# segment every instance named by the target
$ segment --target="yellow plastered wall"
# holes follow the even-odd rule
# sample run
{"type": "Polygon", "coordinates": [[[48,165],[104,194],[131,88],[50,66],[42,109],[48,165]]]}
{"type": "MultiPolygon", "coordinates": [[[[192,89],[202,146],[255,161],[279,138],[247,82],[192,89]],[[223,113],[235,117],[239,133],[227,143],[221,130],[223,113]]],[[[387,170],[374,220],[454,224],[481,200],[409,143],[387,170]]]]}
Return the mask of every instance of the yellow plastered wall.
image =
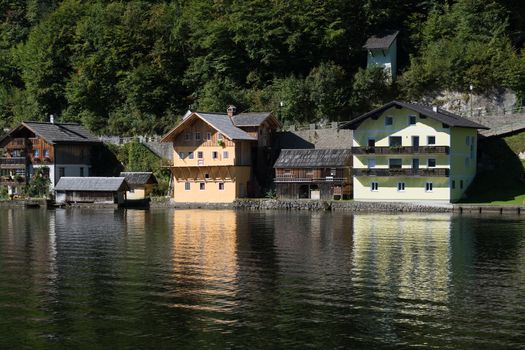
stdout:
{"type": "Polygon", "coordinates": [[[136,199],[142,199],[146,198],[150,196],[153,190],[153,184],[146,184],[142,186],[138,186],[134,187],[133,191],[128,191],[127,194],[127,199],[135,200],[136,199]]]}
{"type": "Polygon", "coordinates": [[[433,201],[446,202],[450,201],[449,179],[445,177],[430,177],[426,178],[404,177],[382,177],[360,176],[354,178],[353,184],[354,200],[389,201],[409,201],[413,200],[424,201],[433,201]],[[378,191],[371,191],[371,182],[378,182],[378,191]],[[405,182],[405,191],[398,191],[398,182],[405,182]],[[426,191],[426,182],[431,182],[433,188],[431,192],[426,191]]]}
{"type": "Polygon", "coordinates": [[[210,166],[235,165],[235,146],[222,147],[220,146],[202,146],[196,147],[192,146],[174,145],[174,157],[173,166],[210,166]],[[203,152],[203,159],[198,158],[198,152],[203,152]],[[193,159],[189,159],[189,153],[193,151],[193,159]],[[213,159],[213,152],[216,152],[217,158],[213,159]],[[181,158],[181,151],[183,155],[184,158],[181,158]],[[224,153],[227,152],[227,155],[224,153]]]}
{"type": "Polygon", "coordinates": [[[452,128],[450,163],[451,200],[456,201],[460,199],[468,187],[472,182],[476,174],[477,156],[477,130],[469,128],[452,128]]]}
{"type": "Polygon", "coordinates": [[[435,136],[437,146],[450,146],[450,129],[443,127],[442,123],[430,118],[423,118],[417,113],[406,108],[398,109],[393,107],[387,110],[376,120],[369,118],[362,122],[359,126],[353,133],[353,146],[358,147],[363,147],[368,145],[368,140],[371,138],[375,139],[375,146],[389,147],[389,136],[402,136],[402,146],[412,146],[412,136],[419,136],[419,146],[427,146],[427,136],[435,136]],[[393,119],[393,123],[390,127],[385,125],[385,117],[390,115],[393,119]],[[416,115],[416,125],[409,125],[409,115],[416,115]]]}
{"type": "Polygon", "coordinates": [[[175,202],[184,203],[226,203],[233,202],[235,199],[244,197],[247,193],[247,186],[250,180],[251,174],[251,167],[233,167],[229,168],[227,176],[217,177],[206,179],[199,175],[199,169],[188,169],[189,175],[185,177],[178,176],[174,178],[174,187],[173,198],[175,202]],[[224,190],[219,189],[219,183],[224,183],[224,190]],[[184,185],[189,182],[190,189],[188,191],[184,185]],[[204,189],[201,190],[200,183],[204,183],[204,189]]]}

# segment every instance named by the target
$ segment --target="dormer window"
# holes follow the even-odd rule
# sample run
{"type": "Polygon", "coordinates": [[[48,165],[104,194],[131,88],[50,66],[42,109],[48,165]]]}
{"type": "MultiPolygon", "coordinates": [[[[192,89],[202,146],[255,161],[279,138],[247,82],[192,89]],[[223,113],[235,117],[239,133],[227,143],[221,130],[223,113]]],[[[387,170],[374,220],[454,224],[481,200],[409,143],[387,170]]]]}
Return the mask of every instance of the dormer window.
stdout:
{"type": "Polygon", "coordinates": [[[392,126],[393,124],[393,117],[391,116],[386,116],[385,119],[385,126],[392,126]]]}

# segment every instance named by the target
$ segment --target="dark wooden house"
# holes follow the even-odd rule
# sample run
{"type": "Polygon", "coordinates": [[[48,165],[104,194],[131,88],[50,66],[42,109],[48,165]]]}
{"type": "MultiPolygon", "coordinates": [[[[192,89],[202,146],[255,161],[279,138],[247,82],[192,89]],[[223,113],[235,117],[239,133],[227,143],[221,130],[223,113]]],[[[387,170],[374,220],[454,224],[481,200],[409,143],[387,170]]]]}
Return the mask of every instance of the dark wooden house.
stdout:
{"type": "Polygon", "coordinates": [[[351,175],[352,157],[351,149],[283,149],[280,154],[274,166],[276,174],[275,181],[276,191],[278,199],[320,199],[325,200],[350,198],[352,193],[352,179],[351,175]]]}
{"type": "Polygon", "coordinates": [[[10,194],[20,193],[22,187],[29,182],[39,168],[44,176],[50,178],[51,190],[62,176],[90,176],[92,172],[92,157],[94,146],[102,143],[95,136],[78,124],[68,123],[34,122],[23,122],[0,139],[0,186],[7,186],[10,194]]]}

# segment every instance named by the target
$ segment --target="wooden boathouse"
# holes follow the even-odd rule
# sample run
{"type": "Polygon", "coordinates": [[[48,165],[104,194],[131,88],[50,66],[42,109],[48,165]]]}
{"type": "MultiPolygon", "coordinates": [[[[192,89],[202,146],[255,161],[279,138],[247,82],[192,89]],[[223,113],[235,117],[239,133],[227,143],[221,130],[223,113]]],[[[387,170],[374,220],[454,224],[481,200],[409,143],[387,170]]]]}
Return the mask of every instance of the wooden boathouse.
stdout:
{"type": "Polygon", "coordinates": [[[55,200],[57,204],[76,203],[90,203],[113,204],[124,204],[126,197],[126,192],[130,189],[124,177],[61,177],[55,188],[55,200]]]}
{"type": "Polygon", "coordinates": [[[351,175],[352,157],[352,153],[350,149],[283,149],[280,154],[274,166],[276,174],[275,183],[277,198],[282,199],[319,199],[323,200],[342,199],[349,199],[352,194],[352,180],[351,175]]]}

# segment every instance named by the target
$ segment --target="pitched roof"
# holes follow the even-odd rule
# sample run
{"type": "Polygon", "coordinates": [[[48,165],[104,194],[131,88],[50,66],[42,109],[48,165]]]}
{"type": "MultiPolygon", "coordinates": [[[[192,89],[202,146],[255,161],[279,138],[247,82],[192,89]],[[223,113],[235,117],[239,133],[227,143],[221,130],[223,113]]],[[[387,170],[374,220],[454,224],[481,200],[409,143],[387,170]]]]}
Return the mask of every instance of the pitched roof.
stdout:
{"type": "Polygon", "coordinates": [[[400,102],[398,101],[391,101],[383,106],[366,113],[358,117],[343,125],[341,128],[346,129],[354,129],[359,126],[361,122],[371,117],[379,115],[391,107],[397,107],[406,108],[416,112],[422,115],[436,120],[452,127],[460,127],[480,129],[489,129],[489,128],[478,123],[439,108],[434,110],[433,107],[424,105],[400,102]]]}
{"type": "Polygon", "coordinates": [[[153,174],[152,172],[121,172],[119,177],[124,177],[129,185],[137,185],[152,184],[156,184],[158,183],[156,178],[153,174]]]}
{"type": "Polygon", "coordinates": [[[234,125],[238,127],[247,126],[260,126],[266,119],[273,114],[270,112],[249,112],[237,114],[232,117],[234,125]]]}
{"type": "Polygon", "coordinates": [[[23,122],[13,130],[9,132],[8,136],[17,131],[26,128],[45,140],[50,143],[99,143],[100,140],[79,124],[71,123],[56,123],[40,122],[26,121],[28,122],[23,122]]]}
{"type": "Polygon", "coordinates": [[[124,191],[130,189],[124,177],[61,177],[55,187],[55,191],[93,191],[100,192],[102,191],[107,192],[124,191]]]}
{"type": "Polygon", "coordinates": [[[194,113],[202,118],[205,121],[213,127],[219,131],[227,137],[233,140],[256,140],[256,138],[252,136],[243,130],[234,125],[232,119],[226,114],[208,113],[196,112],[194,113]]]}
{"type": "Polygon", "coordinates": [[[370,49],[388,49],[396,38],[400,31],[386,31],[386,32],[372,36],[368,39],[363,48],[370,49]]]}
{"type": "Polygon", "coordinates": [[[351,165],[352,154],[350,149],[283,149],[274,165],[274,168],[299,168],[322,167],[343,167],[351,165]]]}

